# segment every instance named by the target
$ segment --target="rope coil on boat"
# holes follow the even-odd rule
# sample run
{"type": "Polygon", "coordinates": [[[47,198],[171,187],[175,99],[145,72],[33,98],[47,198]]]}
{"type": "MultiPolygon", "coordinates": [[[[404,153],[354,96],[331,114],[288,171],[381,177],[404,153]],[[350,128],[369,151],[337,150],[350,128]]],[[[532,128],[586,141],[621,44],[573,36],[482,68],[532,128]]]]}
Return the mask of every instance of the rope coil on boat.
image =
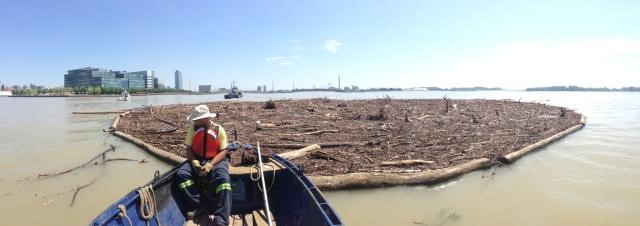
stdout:
{"type": "Polygon", "coordinates": [[[120,211],[121,212],[117,215],[122,219],[126,219],[129,223],[129,225],[133,226],[131,219],[129,217],[126,212],[126,208],[123,204],[119,204],[117,207],[120,211]]]}
{"type": "Polygon", "coordinates": [[[146,220],[147,225],[149,225],[149,220],[155,216],[156,223],[160,226],[161,225],[158,217],[157,216],[157,212],[155,194],[152,185],[147,185],[147,186],[139,188],[137,191],[140,197],[140,207],[139,209],[141,217],[146,220]]]}
{"type": "MultiPolygon", "coordinates": [[[[256,182],[260,181],[261,177],[260,170],[259,166],[256,164],[257,165],[252,165],[249,172],[250,178],[251,180],[256,182]],[[255,169],[256,171],[256,175],[254,178],[253,170],[255,169]]],[[[262,165],[264,166],[268,166],[272,168],[272,181],[269,186],[268,185],[267,191],[270,191],[274,184],[276,175],[275,172],[276,170],[274,166],[270,165],[262,165]]],[[[260,185],[260,183],[258,183],[258,189],[261,191],[263,191],[260,185]]]]}

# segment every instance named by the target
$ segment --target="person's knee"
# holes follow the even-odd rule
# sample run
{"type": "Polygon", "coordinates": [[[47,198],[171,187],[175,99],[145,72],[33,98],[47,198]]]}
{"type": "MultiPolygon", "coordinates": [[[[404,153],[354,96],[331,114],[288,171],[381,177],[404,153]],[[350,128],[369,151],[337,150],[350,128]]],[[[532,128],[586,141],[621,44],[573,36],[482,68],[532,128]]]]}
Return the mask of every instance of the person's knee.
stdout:
{"type": "Polygon", "coordinates": [[[184,180],[191,179],[192,177],[191,173],[187,171],[184,171],[180,170],[176,172],[176,177],[179,179],[184,180]]]}
{"type": "Polygon", "coordinates": [[[178,169],[176,173],[176,176],[182,178],[191,178],[192,176],[192,172],[191,167],[189,164],[185,163],[179,168],[178,169]]]}
{"type": "Polygon", "coordinates": [[[223,164],[227,161],[224,161],[215,166],[212,170],[213,174],[214,177],[219,178],[226,178],[228,181],[229,175],[228,165],[223,164]]]}

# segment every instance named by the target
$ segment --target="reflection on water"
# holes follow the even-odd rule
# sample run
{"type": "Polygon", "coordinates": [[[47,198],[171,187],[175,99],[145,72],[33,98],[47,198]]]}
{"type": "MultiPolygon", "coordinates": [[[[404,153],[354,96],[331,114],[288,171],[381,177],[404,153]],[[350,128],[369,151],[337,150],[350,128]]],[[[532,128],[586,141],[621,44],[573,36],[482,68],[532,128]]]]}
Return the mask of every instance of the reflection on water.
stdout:
{"type": "MultiPolygon", "coordinates": [[[[505,92],[417,92],[339,93],[246,94],[244,100],[264,101],[270,99],[324,97],[342,99],[382,98],[387,94],[394,98],[441,98],[445,95],[455,98],[519,99],[569,107],[587,115],[587,126],[582,130],[510,165],[497,168],[494,176],[490,176],[493,169],[471,173],[446,183],[430,186],[403,186],[388,188],[329,192],[325,193],[347,225],[635,225],[640,219],[640,150],[640,93],[505,92]]],[[[32,225],[36,224],[69,225],[85,224],[110,204],[134,188],[150,180],[156,170],[165,171],[171,168],[141,150],[101,131],[109,126],[114,115],[72,115],[71,111],[109,111],[139,107],[143,105],[158,105],[215,101],[224,101],[221,95],[169,95],[165,96],[134,96],[130,102],[117,101],[113,98],[0,98],[0,173],[0,225],[32,225]],[[79,165],[107,148],[108,143],[118,147],[112,157],[147,159],[150,163],[114,162],[80,169],[70,174],[48,179],[35,179],[39,173],[53,172],[79,165]],[[72,208],[70,202],[76,186],[87,184],[96,178],[96,183],[80,191],[72,208]],[[39,217],[32,217],[35,211],[39,217]]]]}

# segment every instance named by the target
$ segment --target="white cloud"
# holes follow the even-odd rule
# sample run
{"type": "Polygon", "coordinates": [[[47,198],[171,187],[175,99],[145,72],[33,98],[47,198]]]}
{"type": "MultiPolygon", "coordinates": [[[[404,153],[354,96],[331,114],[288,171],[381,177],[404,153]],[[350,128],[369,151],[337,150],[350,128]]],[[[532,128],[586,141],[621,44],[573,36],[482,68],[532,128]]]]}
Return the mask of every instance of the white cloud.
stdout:
{"type": "Polygon", "coordinates": [[[301,45],[297,44],[301,41],[295,39],[291,39],[290,42],[295,44],[293,47],[288,49],[289,54],[286,54],[290,56],[276,56],[265,58],[265,61],[270,62],[276,63],[276,64],[284,66],[288,66],[293,64],[295,63],[293,62],[302,57],[301,53],[304,48],[301,45]]]}
{"type": "Polygon", "coordinates": [[[278,61],[284,59],[284,57],[283,57],[275,56],[277,57],[273,57],[265,58],[265,61],[269,62],[274,61],[278,61]]]}
{"type": "Polygon", "coordinates": [[[520,89],[537,86],[564,85],[572,85],[596,87],[605,86],[609,87],[636,86],[640,85],[640,53],[640,40],[616,39],[603,39],[556,44],[523,42],[504,44],[483,55],[457,61],[452,68],[440,71],[440,84],[444,86],[500,86],[504,88],[511,88],[520,89]]]}
{"type": "Polygon", "coordinates": [[[273,62],[279,64],[279,65],[288,66],[292,64],[292,61],[285,57],[276,56],[274,57],[265,58],[265,61],[269,62],[273,62]]]}
{"type": "Polygon", "coordinates": [[[340,47],[340,46],[344,45],[342,43],[336,40],[330,39],[328,40],[326,40],[324,44],[324,48],[328,51],[334,54],[337,52],[340,47]]]}

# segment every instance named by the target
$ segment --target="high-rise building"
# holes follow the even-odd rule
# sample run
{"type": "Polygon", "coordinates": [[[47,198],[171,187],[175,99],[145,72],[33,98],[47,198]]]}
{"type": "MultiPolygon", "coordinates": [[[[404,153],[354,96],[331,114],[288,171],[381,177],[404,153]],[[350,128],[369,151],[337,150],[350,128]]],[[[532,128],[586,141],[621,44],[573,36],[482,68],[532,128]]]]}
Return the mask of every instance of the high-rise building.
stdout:
{"type": "Polygon", "coordinates": [[[211,93],[212,91],[212,85],[199,85],[199,93],[211,93]]]}
{"type": "Polygon", "coordinates": [[[182,73],[178,70],[176,70],[175,73],[175,89],[178,90],[182,90],[183,88],[182,77],[182,73]]]}
{"type": "Polygon", "coordinates": [[[157,77],[154,77],[153,80],[153,88],[165,88],[164,83],[165,82],[161,80],[157,77]]]}

